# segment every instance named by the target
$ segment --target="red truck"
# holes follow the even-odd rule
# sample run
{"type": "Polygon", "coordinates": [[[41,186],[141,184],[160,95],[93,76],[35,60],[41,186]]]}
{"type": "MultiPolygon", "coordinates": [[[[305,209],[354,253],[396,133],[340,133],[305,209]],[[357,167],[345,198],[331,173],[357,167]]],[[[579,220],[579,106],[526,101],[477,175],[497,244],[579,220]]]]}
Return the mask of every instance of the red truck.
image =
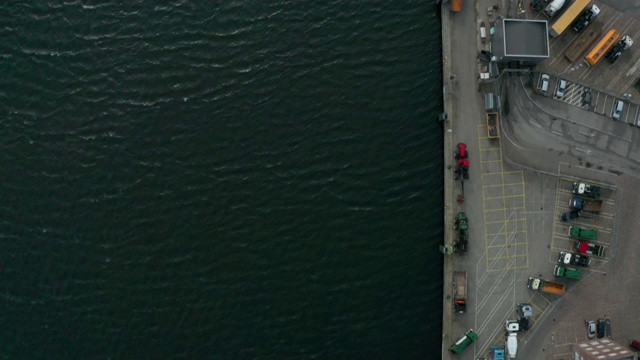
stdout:
{"type": "Polygon", "coordinates": [[[593,255],[603,257],[605,256],[605,247],[600,245],[594,244],[589,243],[584,241],[576,241],[576,249],[579,253],[593,255]]]}

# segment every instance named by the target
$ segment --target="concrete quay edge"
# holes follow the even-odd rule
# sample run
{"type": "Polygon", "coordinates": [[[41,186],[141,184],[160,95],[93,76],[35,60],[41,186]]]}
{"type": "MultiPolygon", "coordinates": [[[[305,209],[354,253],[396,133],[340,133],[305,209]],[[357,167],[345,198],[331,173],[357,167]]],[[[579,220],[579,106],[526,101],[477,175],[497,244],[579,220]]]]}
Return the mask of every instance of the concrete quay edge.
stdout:
{"type": "MultiPolygon", "coordinates": [[[[453,110],[453,105],[450,98],[447,93],[451,71],[451,40],[449,28],[450,15],[445,0],[441,4],[442,63],[443,89],[443,101],[444,113],[447,114],[447,119],[441,123],[444,137],[444,212],[444,246],[452,245],[453,233],[453,227],[448,225],[452,223],[453,195],[453,182],[450,170],[446,167],[451,163],[453,155],[453,143],[451,126],[451,122],[454,117],[453,110]]],[[[443,268],[443,298],[442,339],[442,359],[451,359],[448,349],[448,344],[452,341],[451,332],[452,311],[448,311],[451,307],[450,299],[448,294],[452,288],[452,278],[453,260],[450,255],[444,255],[443,268]]]]}

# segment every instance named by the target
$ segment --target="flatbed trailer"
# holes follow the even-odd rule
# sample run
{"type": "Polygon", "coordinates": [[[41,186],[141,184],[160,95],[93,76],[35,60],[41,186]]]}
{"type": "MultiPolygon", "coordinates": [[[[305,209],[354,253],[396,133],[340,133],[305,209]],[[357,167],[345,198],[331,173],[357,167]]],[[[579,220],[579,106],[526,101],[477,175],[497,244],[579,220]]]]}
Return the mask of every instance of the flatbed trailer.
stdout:
{"type": "Polygon", "coordinates": [[[565,285],[561,283],[557,283],[537,278],[530,277],[527,284],[528,288],[535,290],[541,291],[547,293],[558,295],[563,295],[565,290],[565,285]]]}
{"type": "Polygon", "coordinates": [[[595,212],[599,212],[603,210],[604,204],[604,200],[600,199],[585,198],[579,197],[571,198],[569,203],[570,207],[579,211],[595,212]]]}
{"type": "Polygon", "coordinates": [[[486,115],[487,119],[487,123],[488,137],[491,138],[499,138],[500,136],[499,125],[499,113],[495,112],[487,112],[486,115]]]}
{"type": "Polygon", "coordinates": [[[602,33],[602,27],[599,22],[593,22],[591,26],[585,30],[577,37],[573,41],[567,48],[564,54],[567,59],[572,63],[580,59],[585,52],[592,46],[602,33]]]}
{"type": "Polygon", "coordinates": [[[466,313],[466,299],[467,279],[467,275],[466,271],[455,271],[453,279],[454,295],[453,297],[454,309],[457,313],[466,313]]]}

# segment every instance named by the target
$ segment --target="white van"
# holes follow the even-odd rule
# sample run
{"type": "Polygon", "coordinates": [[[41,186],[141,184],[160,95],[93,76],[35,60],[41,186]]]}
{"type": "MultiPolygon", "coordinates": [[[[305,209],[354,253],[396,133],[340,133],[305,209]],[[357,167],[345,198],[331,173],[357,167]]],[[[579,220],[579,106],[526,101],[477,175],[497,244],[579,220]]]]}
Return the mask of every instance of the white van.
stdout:
{"type": "Polygon", "coordinates": [[[544,95],[546,96],[549,86],[549,80],[550,78],[548,74],[542,74],[541,77],[541,83],[540,92],[544,95]]]}
{"type": "Polygon", "coordinates": [[[615,120],[619,120],[624,107],[624,102],[621,100],[616,100],[613,105],[612,110],[611,117],[615,120]]]}

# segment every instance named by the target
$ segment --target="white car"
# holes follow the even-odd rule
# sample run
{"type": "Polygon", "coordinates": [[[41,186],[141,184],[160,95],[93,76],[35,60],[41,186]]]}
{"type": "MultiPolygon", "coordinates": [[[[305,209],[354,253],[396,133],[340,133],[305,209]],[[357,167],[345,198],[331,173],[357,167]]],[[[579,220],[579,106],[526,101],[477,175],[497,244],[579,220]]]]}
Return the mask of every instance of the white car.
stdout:
{"type": "Polygon", "coordinates": [[[593,321],[588,321],[587,326],[587,334],[589,339],[593,339],[596,335],[596,323],[593,321]]]}
{"type": "Polygon", "coordinates": [[[611,116],[614,120],[619,120],[621,116],[622,110],[623,112],[624,105],[623,101],[619,100],[615,100],[614,105],[613,104],[611,116]]]}
{"type": "Polygon", "coordinates": [[[565,80],[560,80],[558,86],[556,90],[556,94],[555,95],[556,97],[561,99],[565,95],[565,91],[567,86],[567,81],[565,80]]]}
{"type": "Polygon", "coordinates": [[[546,95],[548,90],[550,77],[549,76],[548,74],[542,74],[541,77],[541,83],[540,92],[544,95],[546,95]]]}

